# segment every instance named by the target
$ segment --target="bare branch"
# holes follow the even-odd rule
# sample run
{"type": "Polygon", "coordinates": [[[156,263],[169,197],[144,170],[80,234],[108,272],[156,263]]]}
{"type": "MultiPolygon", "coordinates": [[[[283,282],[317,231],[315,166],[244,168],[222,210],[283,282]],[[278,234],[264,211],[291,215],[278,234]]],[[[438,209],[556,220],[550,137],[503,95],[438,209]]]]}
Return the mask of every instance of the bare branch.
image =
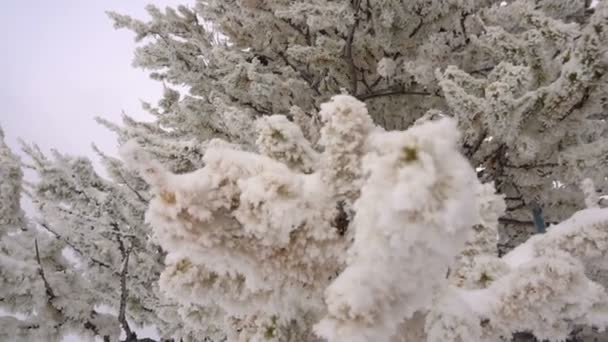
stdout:
{"type": "Polygon", "coordinates": [[[411,38],[417,34],[418,32],[422,27],[424,23],[422,12],[421,8],[419,8],[414,11],[414,12],[418,17],[419,21],[417,25],[410,34],[409,37],[410,38],[411,38]]]}
{"type": "Polygon", "coordinates": [[[111,222],[110,225],[111,226],[113,231],[115,232],[116,240],[119,246],[119,250],[123,258],[127,258],[128,254],[128,252],[123,242],[120,237],[120,229],[117,223],[115,222],[111,222]]]}
{"type": "Polygon", "coordinates": [[[488,134],[486,130],[484,129],[478,137],[474,144],[471,146],[466,146],[464,147],[469,147],[466,151],[466,153],[465,153],[468,158],[472,158],[477,152],[481,147],[483,142],[486,138],[488,134]]]}
{"type": "MultiPolygon", "coordinates": [[[[511,218],[503,217],[501,218],[499,218],[499,222],[504,224],[523,225],[534,226],[534,222],[530,220],[531,221],[520,220],[511,218]]],[[[555,222],[547,222],[547,224],[558,224],[555,222]]]]}
{"type": "Polygon", "coordinates": [[[484,67],[477,69],[471,70],[466,72],[470,74],[482,73],[480,74],[486,73],[493,70],[496,67],[494,66],[490,66],[486,67],[484,67]]]}
{"type": "Polygon", "coordinates": [[[56,297],[45,275],[43,267],[41,262],[37,240],[36,238],[35,241],[35,248],[36,258],[38,265],[38,272],[42,279],[44,283],[45,289],[46,294],[49,302],[56,298],[56,297]]]}
{"type": "Polygon", "coordinates": [[[119,231],[110,231],[109,233],[114,235],[129,238],[137,238],[137,236],[133,234],[126,233],[119,231]]]}
{"type": "Polygon", "coordinates": [[[130,341],[136,339],[136,335],[131,329],[125,315],[126,307],[126,303],[128,295],[127,285],[128,265],[131,248],[129,248],[126,252],[121,273],[120,283],[121,291],[118,319],[126,335],[126,341],[130,341]]]}
{"type": "Polygon", "coordinates": [[[357,94],[358,80],[357,74],[357,70],[354,63],[352,52],[352,47],[354,39],[354,35],[360,19],[359,16],[360,6],[361,0],[354,0],[353,6],[355,11],[354,16],[354,22],[351,28],[346,40],[345,51],[345,58],[349,66],[351,81],[351,93],[353,96],[357,94]]]}
{"type": "Polygon", "coordinates": [[[508,207],[507,206],[506,211],[509,212],[521,209],[525,207],[526,207],[526,203],[522,201],[523,202],[519,204],[512,207],[508,207]]]}
{"type": "Polygon", "coordinates": [[[527,170],[536,168],[555,167],[559,165],[556,163],[540,163],[538,164],[524,164],[518,165],[508,164],[504,164],[504,167],[509,168],[519,169],[523,169],[527,170]]]}
{"type": "Polygon", "coordinates": [[[119,170],[118,174],[121,179],[127,188],[131,190],[138,198],[142,203],[148,203],[148,200],[147,200],[136,190],[129,184],[123,176],[121,172],[119,170]]]}
{"type": "Polygon", "coordinates": [[[258,105],[256,105],[250,102],[243,102],[236,98],[236,97],[229,95],[231,94],[226,94],[230,99],[232,101],[235,103],[248,107],[255,111],[257,114],[266,115],[272,115],[272,114],[271,110],[258,105]]]}
{"type": "Polygon", "coordinates": [[[284,63],[290,67],[295,71],[299,73],[302,78],[303,79],[308,83],[310,87],[317,95],[321,95],[321,94],[318,88],[319,82],[315,82],[312,75],[309,74],[304,71],[298,69],[294,64],[290,62],[285,54],[281,52],[278,52],[279,57],[284,61],[284,63]]]}
{"type": "Polygon", "coordinates": [[[95,264],[102,267],[109,268],[111,266],[95,258],[88,256],[77,247],[68,240],[52,229],[45,223],[43,222],[39,222],[40,226],[42,227],[57,238],[58,239],[62,241],[80,255],[89,259],[95,264]]]}
{"type": "Polygon", "coordinates": [[[431,96],[435,94],[424,91],[410,91],[402,89],[384,89],[376,92],[366,94],[358,95],[357,98],[362,101],[373,98],[378,97],[398,95],[410,95],[431,96]]]}
{"type": "Polygon", "coordinates": [[[499,221],[500,223],[517,225],[527,225],[532,226],[535,224],[531,221],[518,220],[516,219],[508,218],[502,217],[504,218],[499,218],[499,221]]]}

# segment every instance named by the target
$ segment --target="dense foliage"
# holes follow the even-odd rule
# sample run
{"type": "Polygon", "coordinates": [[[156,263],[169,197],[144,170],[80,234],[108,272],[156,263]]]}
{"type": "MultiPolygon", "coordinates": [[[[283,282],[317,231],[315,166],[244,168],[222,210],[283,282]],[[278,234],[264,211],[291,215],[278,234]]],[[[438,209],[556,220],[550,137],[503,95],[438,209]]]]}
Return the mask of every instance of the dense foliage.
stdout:
{"type": "Polygon", "coordinates": [[[535,0],[426,0],[404,1],[368,0],[199,0],[190,7],[162,10],[149,6],[150,22],[110,12],[116,26],[134,31],[138,42],[134,65],[151,71],[152,78],[164,82],[166,92],[158,105],[143,104],[155,120],[139,123],[126,115],[121,125],[98,119],[118,135],[123,161],[98,152],[108,176],[99,176],[88,159],[54,153],[50,159],[35,146],[23,145],[38,179],[25,186],[37,209],[37,217],[29,221],[18,206],[22,183],[21,163],[4,145],[0,145],[0,306],[17,315],[0,317],[0,336],[35,340],[41,336],[60,337],[69,331],[115,341],[121,328],[124,340],[137,341],[132,325],[155,325],[163,338],[190,341],[499,341],[524,333],[553,341],[588,337],[608,325],[607,281],[608,217],[600,196],[606,189],[606,138],[608,11],[607,1],[535,0]]]}

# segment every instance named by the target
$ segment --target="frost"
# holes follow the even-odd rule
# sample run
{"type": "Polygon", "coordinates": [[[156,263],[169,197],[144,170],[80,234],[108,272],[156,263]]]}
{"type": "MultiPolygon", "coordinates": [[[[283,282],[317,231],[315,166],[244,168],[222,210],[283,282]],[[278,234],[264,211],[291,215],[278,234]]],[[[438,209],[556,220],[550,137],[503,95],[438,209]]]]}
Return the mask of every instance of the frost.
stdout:
{"type": "Polygon", "coordinates": [[[133,30],[137,44],[134,63],[164,85],[164,93],[156,104],[141,104],[153,119],[142,123],[125,114],[120,124],[97,120],[116,134],[122,149],[122,161],[96,149],[108,176],[101,176],[87,158],[43,152],[34,145],[25,145],[26,165],[0,144],[0,305],[14,316],[1,318],[0,340],[58,339],[68,331],[113,341],[121,328],[129,340],[130,326],[155,324],[163,339],[190,341],[315,341],[327,336],[330,341],[497,341],[521,331],[545,340],[583,339],[606,327],[606,217],[602,195],[608,191],[606,145],[608,9],[606,2],[558,0],[473,1],[312,1],[211,0],[174,8],[147,7],[149,21],[109,12],[116,27],[133,30]],[[36,213],[27,219],[17,203],[21,191],[32,197],[36,213]],[[533,235],[532,210],[550,225],[546,233],[533,235]],[[21,166],[34,170],[36,181],[22,182],[21,166]],[[112,308],[118,317],[96,311],[100,305],[112,308]],[[67,249],[77,255],[77,262],[64,259],[67,249]]]}
{"type": "Polygon", "coordinates": [[[389,58],[383,58],[378,62],[377,71],[380,76],[387,78],[393,76],[396,70],[397,65],[396,65],[395,61],[389,58]]]}

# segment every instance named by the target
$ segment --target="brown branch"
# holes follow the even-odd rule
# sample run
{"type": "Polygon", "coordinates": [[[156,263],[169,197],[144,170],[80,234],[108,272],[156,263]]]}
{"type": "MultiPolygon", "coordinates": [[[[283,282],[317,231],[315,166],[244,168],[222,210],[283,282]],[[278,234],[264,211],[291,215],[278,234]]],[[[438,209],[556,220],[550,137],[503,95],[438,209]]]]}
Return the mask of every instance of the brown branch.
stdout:
{"type": "Polygon", "coordinates": [[[95,264],[102,267],[109,268],[111,266],[95,258],[88,256],[77,247],[65,238],[63,237],[52,229],[45,223],[39,222],[40,226],[42,227],[57,238],[58,239],[62,241],[80,255],[89,259],[95,264]]]}
{"type": "Polygon", "coordinates": [[[126,303],[128,295],[127,285],[128,265],[131,249],[128,249],[124,257],[123,267],[122,268],[120,281],[121,293],[119,309],[118,319],[122,327],[125,332],[126,337],[126,341],[131,341],[137,339],[136,335],[131,329],[125,315],[126,309],[126,303]]]}
{"type": "Polygon", "coordinates": [[[496,67],[494,66],[487,66],[489,67],[485,67],[468,71],[466,72],[470,74],[483,73],[491,71],[496,67]]]}
{"type": "Polygon", "coordinates": [[[362,73],[362,78],[361,80],[363,84],[370,93],[373,92],[373,89],[372,89],[367,81],[367,79],[365,73],[362,73]]]}
{"type": "Polygon", "coordinates": [[[460,27],[464,38],[464,42],[452,48],[452,52],[455,52],[466,47],[467,44],[469,44],[470,40],[467,35],[466,26],[467,25],[465,25],[467,17],[471,14],[465,11],[461,13],[460,23],[460,27]]]}
{"type": "Polygon", "coordinates": [[[523,201],[523,197],[521,195],[519,196],[505,196],[504,199],[506,201],[523,201]]]}
{"type": "Polygon", "coordinates": [[[350,220],[345,210],[343,201],[340,201],[337,205],[337,209],[338,213],[337,214],[334,218],[333,224],[336,228],[337,231],[340,236],[344,236],[348,228],[349,223],[350,225],[350,220]]]}
{"type": "Polygon", "coordinates": [[[591,90],[590,87],[585,87],[581,96],[580,100],[575,103],[565,114],[557,119],[557,122],[560,122],[564,120],[570,116],[575,110],[578,110],[582,108],[585,104],[589,98],[591,90]]]}
{"type": "Polygon", "coordinates": [[[113,231],[112,233],[116,236],[116,240],[119,246],[119,250],[123,258],[128,258],[128,254],[130,251],[125,246],[121,238],[122,234],[118,225],[116,222],[111,222],[110,225],[111,226],[113,231]]]}
{"type": "Polygon", "coordinates": [[[354,63],[352,52],[352,47],[354,39],[354,35],[360,19],[359,16],[360,6],[361,0],[354,0],[353,7],[355,11],[354,16],[354,22],[350,30],[346,40],[345,51],[345,58],[349,66],[350,75],[351,79],[351,94],[354,96],[357,92],[358,83],[357,70],[354,63]]]}
{"type": "Polygon", "coordinates": [[[384,89],[376,92],[369,93],[367,94],[363,94],[356,96],[359,100],[363,101],[369,99],[378,97],[398,95],[412,95],[427,96],[431,96],[435,94],[424,91],[410,91],[402,89],[384,89]]]}
{"type": "Polygon", "coordinates": [[[284,61],[284,63],[290,67],[300,75],[300,77],[306,81],[310,87],[317,95],[321,95],[321,94],[318,88],[319,82],[317,82],[313,80],[313,76],[304,71],[298,69],[294,64],[289,61],[286,55],[282,52],[278,52],[279,57],[284,61]]]}
{"type": "MultiPolygon", "coordinates": [[[[306,32],[288,19],[284,19],[280,18],[281,21],[284,22],[297,32],[302,35],[309,46],[313,46],[313,41],[312,41],[309,29],[306,26],[306,32]]],[[[267,12],[271,13],[273,12],[269,11],[267,12]]]]}
{"type": "Polygon", "coordinates": [[[418,15],[419,22],[412,32],[410,33],[409,38],[411,38],[417,34],[418,32],[422,27],[424,23],[424,21],[422,15],[422,10],[419,8],[414,11],[414,14],[418,15]]]}
{"type": "Polygon", "coordinates": [[[56,297],[45,275],[43,267],[41,262],[37,240],[36,238],[35,240],[35,248],[36,258],[38,265],[38,273],[41,277],[44,283],[45,291],[49,302],[51,302],[56,297]]]}
{"type": "MultiPolygon", "coordinates": [[[[467,158],[472,158],[477,152],[481,147],[483,142],[486,138],[488,134],[489,133],[485,130],[484,129],[475,142],[474,145],[467,149],[466,154],[467,158]]],[[[468,147],[470,146],[466,146],[464,147],[468,147]]]]}
{"type": "Polygon", "coordinates": [[[499,222],[502,223],[506,224],[523,225],[534,225],[534,222],[532,221],[526,221],[509,218],[501,217],[503,218],[499,218],[499,222]]]}
{"type": "Polygon", "coordinates": [[[266,115],[270,115],[272,114],[270,109],[265,108],[261,106],[257,106],[250,102],[242,102],[240,101],[235,97],[229,94],[226,94],[230,99],[232,101],[237,104],[238,104],[249,107],[250,108],[259,114],[266,115]]]}
{"type": "MultiPolygon", "coordinates": [[[[508,224],[521,225],[527,225],[534,226],[534,222],[533,221],[529,221],[514,219],[512,218],[502,217],[498,219],[500,223],[508,224]]],[[[547,222],[547,224],[552,224],[550,225],[558,224],[555,222],[547,222]]]]}
{"type": "Polygon", "coordinates": [[[511,207],[507,207],[506,210],[508,212],[514,211],[526,207],[526,203],[522,200],[522,203],[519,204],[515,206],[511,207]]]}
{"type": "Polygon", "coordinates": [[[138,198],[142,203],[148,203],[148,200],[147,200],[137,191],[128,183],[120,171],[119,170],[118,174],[121,179],[127,188],[131,190],[138,198]]]}
{"type": "Polygon", "coordinates": [[[535,168],[554,167],[558,166],[558,164],[556,163],[541,163],[539,164],[524,164],[518,165],[508,164],[504,164],[504,167],[509,168],[519,169],[523,169],[527,170],[535,168]]]}

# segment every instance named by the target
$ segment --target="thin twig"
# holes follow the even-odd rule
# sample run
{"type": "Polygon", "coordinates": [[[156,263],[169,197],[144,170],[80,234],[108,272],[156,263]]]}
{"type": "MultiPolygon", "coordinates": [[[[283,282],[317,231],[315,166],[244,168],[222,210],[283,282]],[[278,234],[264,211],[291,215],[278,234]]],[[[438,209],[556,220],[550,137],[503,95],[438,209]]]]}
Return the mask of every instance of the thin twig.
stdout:
{"type": "Polygon", "coordinates": [[[119,309],[118,319],[126,335],[126,341],[130,341],[136,339],[136,335],[131,329],[125,315],[127,298],[128,296],[127,283],[128,265],[131,249],[128,249],[125,255],[123,265],[121,272],[120,287],[121,285],[121,293],[119,309]]]}
{"type": "Polygon", "coordinates": [[[137,236],[133,234],[126,233],[119,231],[109,231],[109,233],[115,235],[128,238],[137,238],[137,236]]]}
{"type": "Polygon", "coordinates": [[[489,133],[485,130],[484,129],[475,142],[474,145],[467,149],[466,154],[468,158],[472,158],[475,154],[481,147],[488,134],[489,133]]]}
{"type": "Polygon", "coordinates": [[[409,37],[410,38],[411,38],[418,33],[418,32],[422,27],[424,23],[422,12],[421,8],[419,8],[414,11],[414,12],[418,17],[419,21],[417,25],[410,34],[409,37]]]}
{"type": "Polygon", "coordinates": [[[516,219],[508,218],[502,217],[504,218],[499,218],[499,222],[502,223],[506,224],[523,225],[528,225],[533,226],[534,223],[531,221],[518,220],[516,219]]]}
{"type": "Polygon", "coordinates": [[[508,164],[504,164],[504,167],[508,168],[521,169],[525,169],[527,170],[535,168],[555,167],[559,165],[556,163],[540,163],[538,164],[524,164],[518,165],[508,164]]]}
{"type": "Polygon", "coordinates": [[[385,89],[375,92],[366,94],[358,95],[357,98],[362,101],[373,98],[378,97],[397,95],[409,95],[430,96],[434,94],[424,91],[410,91],[402,89],[385,89]]]}
{"type": "Polygon", "coordinates": [[[95,258],[88,256],[77,247],[65,238],[63,237],[52,229],[45,223],[39,222],[40,226],[42,227],[57,238],[58,239],[62,241],[80,255],[89,259],[95,264],[96,264],[102,267],[109,268],[111,266],[95,258]]]}
{"type": "Polygon", "coordinates": [[[36,238],[35,241],[35,248],[36,258],[38,265],[38,272],[42,279],[44,283],[45,289],[46,294],[49,302],[56,298],[56,297],[45,275],[43,267],[41,262],[37,240],[36,238]]]}
{"type": "MultiPolygon", "coordinates": [[[[534,222],[530,220],[530,221],[514,219],[512,218],[503,217],[498,219],[500,223],[508,224],[521,225],[525,225],[534,226],[534,222]]],[[[556,222],[555,222],[547,222],[547,224],[552,224],[550,225],[557,224],[556,222]]]]}
{"type": "Polygon", "coordinates": [[[138,198],[142,203],[148,203],[148,200],[147,200],[137,191],[128,183],[120,171],[119,170],[118,174],[121,179],[127,188],[131,190],[138,198]]]}
{"type": "Polygon", "coordinates": [[[284,61],[284,63],[290,67],[295,71],[300,74],[301,77],[308,83],[310,87],[317,95],[321,95],[321,94],[318,88],[318,82],[314,81],[313,76],[309,74],[304,71],[298,69],[294,64],[290,62],[285,54],[281,52],[278,52],[279,57],[284,61]]]}
{"type": "Polygon", "coordinates": [[[358,81],[357,74],[357,70],[354,63],[352,52],[352,47],[354,39],[354,35],[360,19],[359,14],[361,0],[354,0],[353,6],[355,11],[354,16],[354,22],[351,28],[346,41],[345,50],[345,58],[349,66],[350,73],[351,79],[351,94],[354,95],[357,93],[358,81]]]}

